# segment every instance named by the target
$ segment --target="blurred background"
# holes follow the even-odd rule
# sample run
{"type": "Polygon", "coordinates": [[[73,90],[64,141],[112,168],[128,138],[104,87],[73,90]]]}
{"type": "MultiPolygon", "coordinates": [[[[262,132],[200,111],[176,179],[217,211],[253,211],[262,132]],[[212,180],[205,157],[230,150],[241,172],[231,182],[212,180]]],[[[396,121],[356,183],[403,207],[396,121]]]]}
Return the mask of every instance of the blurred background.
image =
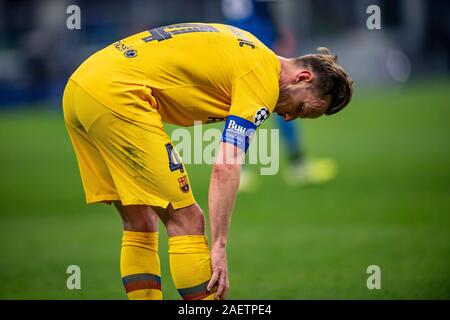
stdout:
{"type": "MultiPolygon", "coordinates": [[[[339,115],[301,122],[301,144],[308,155],[331,157],[339,169],[334,179],[322,185],[291,186],[284,181],[282,173],[289,162],[289,150],[283,154],[281,174],[259,178],[255,192],[242,193],[237,200],[230,234],[229,261],[231,288],[229,299],[450,299],[450,154],[449,149],[450,89],[450,4],[443,0],[279,0],[271,1],[271,17],[277,21],[278,52],[294,56],[310,53],[321,45],[330,48],[356,83],[352,104],[339,115]],[[381,290],[369,290],[366,285],[368,265],[378,265],[381,270],[381,290]],[[371,4],[380,7],[381,29],[370,30],[366,24],[371,14],[365,11],[371,4]]],[[[0,299],[126,299],[119,273],[121,223],[113,208],[103,205],[86,206],[74,153],[64,127],[61,110],[61,98],[68,77],[84,59],[96,51],[126,36],[159,26],[182,22],[243,22],[257,7],[256,0],[132,0],[126,1],[0,0],[0,257],[0,299]],[[79,265],[82,273],[82,290],[68,290],[66,268],[70,265],[79,265]],[[69,30],[66,25],[68,5],[78,5],[81,11],[81,29],[69,30]]],[[[210,167],[206,165],[187,165],[195,196],[206,213],[210,167]]],[[[162,230],[160,242],[163,289],[167,299],[179,299],[169,274],[166,235],[162,230]]],[[[251,27],[263,30],[267,25],[261,23],[251,27]]]]}

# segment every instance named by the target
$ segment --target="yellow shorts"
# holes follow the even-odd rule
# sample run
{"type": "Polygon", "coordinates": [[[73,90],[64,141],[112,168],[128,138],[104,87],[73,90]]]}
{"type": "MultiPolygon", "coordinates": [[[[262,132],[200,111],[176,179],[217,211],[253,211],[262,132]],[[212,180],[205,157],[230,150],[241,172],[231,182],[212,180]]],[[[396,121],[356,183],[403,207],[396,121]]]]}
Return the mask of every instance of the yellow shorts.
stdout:
{"type": "Polygon", "coordinates": [[[116,201],[120,200],[123,205],[142,204],[166,208],[170,202],[175,210],[195,203],[186,170],[170,139],[164,130],[160,115],[155,111],[147,112],[149,119],[148,123],[136,122],[119,116],[92,97],[73,81],[69,80],[64,93],[63,102],[64,118],[68,132],[76,153],[87,203],[116,201]]]}

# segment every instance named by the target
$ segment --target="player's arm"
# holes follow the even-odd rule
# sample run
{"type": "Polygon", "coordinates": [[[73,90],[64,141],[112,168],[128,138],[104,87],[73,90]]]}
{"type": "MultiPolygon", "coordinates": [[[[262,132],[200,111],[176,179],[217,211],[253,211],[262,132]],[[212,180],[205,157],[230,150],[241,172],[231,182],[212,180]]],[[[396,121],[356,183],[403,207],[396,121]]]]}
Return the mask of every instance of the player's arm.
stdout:
{"type": "Polygon", "coordinates": [[[226,250],[228,232],[230,225],[232,213],[239,184],[241,164],[249,147],[250,141],[257,128],[269,115],[275,104],[278,97],[278,75],[267,70],[275,70],[269,66],[256,68],[251,72],[245,72],[235,83],[233,89],[233,98],[222,136],[222,142],[212,171],[209,194],[209,212],[212,243],[211,244],[211,262],[213,274],[208,286],[209,291],[216,283],[218,287],[216,296],[220,299],[224,298],[228,290],[228,272],[226,250]]]}
{"type": "Polygon", "coordinates": [[[208,286],[208,290],[217,285],[216,299],[224,299],[229,288],[226,247],[231,218],[234,205],[239,184],[241,164],[245,155],[245,152],[233,144],[221,142],[217,158],[212,170],[209,193],[209,211],[211,234],[212,243],[211,248],[212,277],[208,286]]]}

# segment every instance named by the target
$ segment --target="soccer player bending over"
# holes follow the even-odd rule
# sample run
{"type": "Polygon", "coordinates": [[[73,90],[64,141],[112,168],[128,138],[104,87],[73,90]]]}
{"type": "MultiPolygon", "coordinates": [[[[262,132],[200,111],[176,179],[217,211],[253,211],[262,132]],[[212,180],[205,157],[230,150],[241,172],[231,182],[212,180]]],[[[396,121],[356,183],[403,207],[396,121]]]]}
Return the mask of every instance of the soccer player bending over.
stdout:
{"type": "Polygon", "coordinates": [[[65,123],[76,153],[87,203],[114,203],[123,221],[123,231],[120,266],[123,285],[130,299],[162,299],[158,245],[158,217],[165,224],[169,238],[170,269],[175,286],[183,299],[225,299],[229,286],[226,247],[229,227],[239,181],[241,163],[249,144],[249,137],[273,111],[288,121],[298,118],[315,118],[336,113],[349,104],[352,94],[352,81],[331,53],[323,47],[318,53],[290,59],[277,56],[253,35],[245,31],[223,24],[182,23],[145,31],[116,42],[92,55],[70,77],[64,92],[63,105],[65,123]],[[192,126],[195,120],[204,123],[226,121],[217,159],[212,169],[209,193],[209,208],[211,240],[210,249],[205,234],[205,219],[202,211],[195,201],[186,170],[170,139],[163,128],[163,122],[183,126],[192,126]]]}

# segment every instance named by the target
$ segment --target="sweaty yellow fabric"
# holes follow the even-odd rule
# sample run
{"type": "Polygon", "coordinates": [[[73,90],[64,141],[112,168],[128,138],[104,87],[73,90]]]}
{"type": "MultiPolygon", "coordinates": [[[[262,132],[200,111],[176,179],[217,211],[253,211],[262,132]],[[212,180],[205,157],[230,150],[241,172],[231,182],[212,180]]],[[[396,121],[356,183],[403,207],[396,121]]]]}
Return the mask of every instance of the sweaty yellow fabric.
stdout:
{"type": "Polygon", "coordinates": [[[256,112],[264,107],[271,113],[278,99],[280,63],[276,55],[254,36],[249,33],[233,27],[220,24],[187,23],[153,29],[136,34],[112,44],[89,57],[75,72],[70,78],[100,102],[119,115],[131,120],[147,123],[154,120],[145,115],[155,109],[160,114],[163,122],[189,127],[195,121],[206,123],[225,120],[228,115],[235,115],[254,122],[256,112]]]}

